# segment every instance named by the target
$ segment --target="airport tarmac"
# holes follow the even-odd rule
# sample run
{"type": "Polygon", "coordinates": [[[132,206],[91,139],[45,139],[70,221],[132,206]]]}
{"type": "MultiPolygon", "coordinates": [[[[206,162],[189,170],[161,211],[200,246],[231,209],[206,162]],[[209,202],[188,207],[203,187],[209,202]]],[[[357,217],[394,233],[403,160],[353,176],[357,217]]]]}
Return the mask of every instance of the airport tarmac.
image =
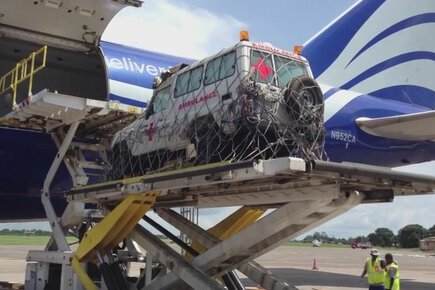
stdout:
{"type": "MultiPolygon", "coordinates": [[[[368,289],[367,278],[360,277],[365,260],[369,254],[369,250],[345,248],[307,247],[281,246],[255,260],[266,267],[283,280],[290,284],[295,285],[302,290],[357,290],[368,289]],[[318,270],[312,270],[315,258],[318,270]]],[[[435,253],[425,253],[414,250],[395,249],[391,252],[399,263],[400,267],[402,290],[435,290],[435,253]]],[[[23,282],[26,264],[25,259],[29,249],[43,249],[44,246],[0,246],[0,281],[23,282]]],[[[247,286],[256,286],[252,282],[242,279],[247,286]]]]}

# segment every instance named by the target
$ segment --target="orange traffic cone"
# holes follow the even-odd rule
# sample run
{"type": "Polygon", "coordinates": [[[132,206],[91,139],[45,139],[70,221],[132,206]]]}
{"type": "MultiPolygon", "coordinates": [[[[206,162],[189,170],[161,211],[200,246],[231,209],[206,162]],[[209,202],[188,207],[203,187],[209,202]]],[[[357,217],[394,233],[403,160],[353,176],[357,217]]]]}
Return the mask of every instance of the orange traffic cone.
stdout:
{"type": "Polygon", "coordinates": [[[313,270],[319,270],[317,266],[316,259],[314,258],[312,269],[313,270]]]}

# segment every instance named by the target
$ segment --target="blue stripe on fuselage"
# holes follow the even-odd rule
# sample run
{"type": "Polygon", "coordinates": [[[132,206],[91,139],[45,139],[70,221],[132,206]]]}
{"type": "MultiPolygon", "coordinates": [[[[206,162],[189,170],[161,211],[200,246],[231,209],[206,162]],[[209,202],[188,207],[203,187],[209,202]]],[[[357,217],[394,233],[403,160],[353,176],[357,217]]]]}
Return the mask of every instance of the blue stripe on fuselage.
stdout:
{"type": "Polygon", "coordinates": [[[359,83],[381,72],[390,68],[401,64],[407,62],[415,60],[430,60],[435,61],[435,53],[428,51],[414,51],[416,52],[411,52],[399,55],[386,60],[377,64],[358,75],[351,80],[341,86],[342,89],[350,89],[359,83]]]}
{"type": "Polygon", "coordinates": [[[356,33],[370,17],[386,0],[366,0],[360,2],[350,11],[334,22],[318,35],[305,44],[302,51],[302,55],[308,59],[315,78],[320,75],[335,61],[356,33]]]}
{"type": "Polygon", "coordinates": [[[115,94],[110,94],[110,95],[109,99],[113,101],[118,101],[121,103],[133,106],[135,106],[143,108],[147,107],[147,102],[143,102],[120,96],[119,96],[115,94]]]}
{"type": "Polygon", "coordinates": [[[108,70],[108,75],[109,79],[131,84],[142,87],[151,89],[154,77],[158,76],[163,70],[180,63],[192,63],[193,60],[185,58],[177,57],[159,53],[143,50],[106,42],[101,42],[101,47],[108,70]]]}
{"type": "MultiPolygon", "coordinates": [[[[355,120],[360,117],[376,118],[423,112],[428,111],[428,109],[420,106],[392,100],[388,100],[366,95],[361,95],[348,103],[340,109],[340,113],[333,116],[325,123],[326,133],[326,151],[331,161],[340,162],[347,161],[391,167],[403,165],[407,162],[416,163],[433,160],[435,156],[435,142],[425,141],[413,141],[390,139],[371,135],[364,132],[356,125],[355,120]]],[[[328,101],[324,104],[328,107],[328,101]]]]}
{"type": "Polygon", "coordinates": [[[393,34],[405,29],[418,25],[428,23],[435,23],[435,13],[425,13],[427,14],[422,14],[410,17],[395,24],[386,29],[377,35],[362,48],[358,52],[351,60],[346,67],[350,64],[360,55],[375,44],[393,34]]]}
{"type": "Polygon", "coordinates": [[[435,91],[430,89],[419,86],[411,85],[400,85],[396,86],[393,86],[374,91],[369,93],[369,95],[380,97],[385,99],[394,100],[417,105],[423,106],[430,109],[435,109],[435,91]]]}
{"type": "Polygon", "coordinates": [[[322,95],[324,95],[324,100],[328,99],[329,97],[333,95],[337,92],[341,90],[337,88],[332,88],[330,89],[322,95]]]}

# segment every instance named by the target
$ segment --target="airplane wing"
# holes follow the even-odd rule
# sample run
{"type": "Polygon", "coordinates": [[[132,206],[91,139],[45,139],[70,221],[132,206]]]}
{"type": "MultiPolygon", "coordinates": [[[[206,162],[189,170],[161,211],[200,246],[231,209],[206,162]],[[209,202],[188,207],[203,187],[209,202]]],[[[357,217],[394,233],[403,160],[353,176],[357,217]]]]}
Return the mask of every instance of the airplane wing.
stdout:
{"type": "Polygon", "coordinates": [[[378,118],[370,119],[372,118],[361,117],[356,119],[356,124],[364,131],[369,134],[383,137],[404,140],[416,140],[420,141],[431,140],[435,140],[435,130],[434,126],[435,122],[435,111],[428,111],[426,112],[417,113],[395,116],[378,118]]]}
{"type": "Polygon", "coordinates": [[[45,44],[72,50],[86,51],[98,44],[102,34],[110,21],[114,17],[118,11],[127,6],[132,6],[139,7],[143,2],[139,0],[119,1],[121,0],[96,0],[92,1],[84,0],[48,0],[44,1],[22,0],[2,0],[0,6],[0,34],[2,37],[19,39],[36,43],[45,44]]]}

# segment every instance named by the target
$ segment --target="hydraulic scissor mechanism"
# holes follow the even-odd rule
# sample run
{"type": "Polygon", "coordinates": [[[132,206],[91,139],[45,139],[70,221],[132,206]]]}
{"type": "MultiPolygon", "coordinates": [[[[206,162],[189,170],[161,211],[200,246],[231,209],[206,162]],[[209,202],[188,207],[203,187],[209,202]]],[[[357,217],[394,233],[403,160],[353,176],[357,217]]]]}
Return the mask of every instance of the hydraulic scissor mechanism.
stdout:
{"type": "Polygon", "coordinates": [[[118,262],[113,260],[112,250],[123,241],[149,209],[154,205],[156,198],[161,192],[148,192],[146,193],[129,195],[118,205],[100,222],[84,234],[77,249],[71,259],[72,267],[87,290],[98,289],[86,272],[82,267],[80,263],[90,262],[91,263],[97,263],[108,289],[128,289],[127,285],[120,268],[118,262]]]}
{"type": "Polygon", "coordinates": [[[306,160],[290,157],[265,160],[217,163],[86,185],[93,177],[87,174],[73,150],[74,146],[86,149],[86,145],[73,140],[81,129],[79,120],[69,126],[66,134],[60,129],[53,133],[59,149],[45,180],[41,196],[53,233],[52,238],[44,251],[29,251],[25,282],[28,289],[47,290],[54,289],[68,290],[183,289],[245,289],[236,271],[241,272],[256,284],[267,289],[297,289],[297,287],[282,281],[268,270],[256,263],[254,259],[293,238],[339,215],[360,203],[392,201],[395,195],[431,193],[435,187],[435,180],[429,177],[413,175],[384,168],[306,160]],[[75,187],[66,193],[68,204],[60,220],[53,209],[50,198],[51,183],[62,161],[68,165],[75,187]],[[240,208],[207,230],[177,212],[180,207],[206,208],[236,206],[240,208]],[[165,225],[146,215],[151,208],[160,217],[190,240],[190,244],[181,239],[165,225]],[[68,243],[67,232],[75,233],[80,242],[76,249],[68,243]],[[179,251],[156,235],[157,230],[184,250],[179,251]],[[143,270],[133,276],[128,269],[137,262],[143,270]],[[155,228],[154,232],[140,225],[141,220],[155,228]],[[119,248],[121,243],[126,245],[127,253],[119,248]]]}
{"type": "Polygon", "coordinates": [[[62,218],[58,220],[50,210],[49,186],[53,173],[63,158],[76,127],[72,126],[59,149],[59,153],[47,177],[42,195],[53,230],[53,238],[45,251],[30,251],[28,258],[28,276],[31,289],[107,289],[111,290],[138,289],[244,289],[243,283],[236,273],[241,272],[256,284],[267,289],[299,289],[276,276],[253,260],[257,257],[362,203],[391,201],[395,195],[430,193],[435,187],[435,180],[429,177],[413,175],[383,168],[316,161],[307,161],[292,157],[266,160],[211,164],[183,169],[88,185],[77,185],[65,194],[69,203],[62,218]],[[207,230],[179,213],[179,207],[225,207],[230,205],[239,206],[235,211],[207,230]],[[152,209],[162,219],[192,241],[189,245],[164,223],[145,213],[152,209]],[[75,250],[68,244],[65,234],[68,230],[77,234],[81,242],[75,250]],[[132,276],[128,269],[136,262],[142,270],[132,276]],[[127,245],[128,251],[135,254],[125,254],[119,249],[121,242],[127,245]],[[57,281],[52,278],[55,271],[62,273],[57,281]],[[156,232],[173,241],[169,245],[156,232]],[[149,224],[154,230],[143,227],[143,223],[149,224]]]}

